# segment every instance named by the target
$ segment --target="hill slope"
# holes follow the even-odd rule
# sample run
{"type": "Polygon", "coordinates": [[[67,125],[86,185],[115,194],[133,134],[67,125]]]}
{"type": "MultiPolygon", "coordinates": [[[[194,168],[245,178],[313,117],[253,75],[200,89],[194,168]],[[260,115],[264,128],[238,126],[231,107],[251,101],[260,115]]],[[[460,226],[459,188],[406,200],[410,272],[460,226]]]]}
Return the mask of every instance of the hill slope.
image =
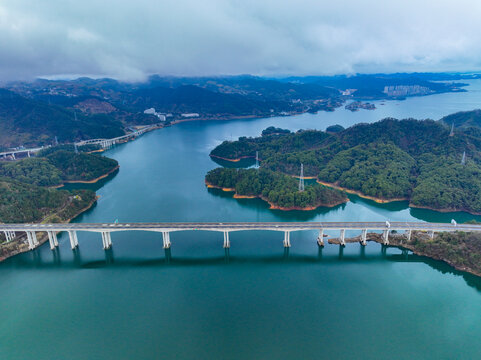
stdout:
{"type": "Polygon", "coordinates": [[[102,137],[108,138],[123,135],[124,131],[121,124],[105,114],[86,116],[80,114],[76,117],[74,113],[62,107],[48,104],[25,98],[8,90],[0,88],[0,147],[43,145],[52,143],[55,136],[62,142],[102,137]]]}

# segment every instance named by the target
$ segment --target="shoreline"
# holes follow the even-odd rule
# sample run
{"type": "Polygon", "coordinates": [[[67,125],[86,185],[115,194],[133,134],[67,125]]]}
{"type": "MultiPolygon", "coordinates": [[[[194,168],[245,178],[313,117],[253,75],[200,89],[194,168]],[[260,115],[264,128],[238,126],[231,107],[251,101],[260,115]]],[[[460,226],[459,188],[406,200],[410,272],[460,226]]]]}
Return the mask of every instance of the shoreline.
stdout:
{"type": "MultiPolygon", "coordinates": [[[[344,204],[350,200],[347,199],[344,201],[332,204],[324,204],[322,203],[315,206],[309,206],[304,208],[295,206],[291,207],[283,207],[276,205],[271,202],[266,198],[261,195],[238,195],[236,192],[233,196],[234,199],[253,199],[258,198],[268,203],[270,207],[269,208],[270,210],[293,211],[291,210],[306,211],[310,211],[315,210],[318,208],[323,207],[332,208],[344,204]]],[[[235,189],[229,188],[224,188],[217,186],[211,184],[206,181],[205,183],[207,188],[212,188],[221,190],[227,192],[235,192],[235,189]]]]}
{"type": "Polygon", "coordinates": [[[380,204],[384,204],[392,202],[407,201],[409,202],[408,206],[411,208],[424,209],[438,212],[442,213],[459,212],[464,212],[473,215],[481,215],[481,212],[476,212],[465,209],[450,209],[452,208],[445,209],[441,209],[427,206],[417,205],[411,203],[409,198],[400,198],[386,199],[373,197],[362,193],[358,191],[338,186],[334,183],[330,183],[317,180],[317,183],[329,187],[351,194],[356,195],[362,198],[370,200],[380,204]]]}
{"type": "Polygon", "coordinates": [[[374,201],[381,204],[393,202],[404,201],[409,201],[409,198],[398,198],[388,199],[378,198],[364,194],[359,191],[354,190],[342,187],[334,183],[322,182],[324,181],[317,180],[316,182],[324,186],[332,188],[346,192],[346,193],[356,195],[362,198],[374,201]]]}
{"type": "Polygon", "coordinates": [[[431,207],[425,206],[417,205],[410,203],[409,202],[409,206],[412,208],[414,208],[430,210],[442,213],[459,212],[464,212],[473,215],[481,215],[481,212],[474,212],[469,210],[463,209],[439,209],[431,207]]]}
{"type": "Polygon", "coordinates": [[[63,184],[58,187],[60,187],[64,186],[66,184],[72,184],[76,183],[85,184],[92,184],[97,182],[105,178],[114,172],[119,169],[120,165],[117,165],[116,167],[110,170],[106,173],[94,179],[90,180],[72,180],[64,181],[64,183],[63,184]]]}
{"type": "Polygon", "coordinates": [[[452,267],[453,269],[476,276],[481,278],[481,273],[479,273],[472,269],[468,267],[463,267],[459,266],[444,258],[417,250],[412,246],[408,244],[401,244],[397,245],[393,245],[399,248],[408,250],[412,251],[415,255],[426,257],[437,261],[441,261],[452,267]]]}
{"type": "MultiPolygon", "coordinates": [[[[448,260],[440,256],[426,252],[421,251],[416,249],[414,245],[405,243],[405,238],[403,234],[399,235],[391,235],[390,238],[391,238],[390,243],[387,247],[394,247],[403,250],[407,250],[412,251],[412,253],[418,256],[427,258],[433,260],[443,262],[455,270],[461,272],[473,275],[481,278],[481,272],[478,272],[469,267],[465,267],[460,265],[455,264],[448,260]]],[[[374,242],[383,245],[382,235],[378,233],[367,233],[367,242],[374,242]]],[[[360,242],[360,236],[345,239],[346,243],[351,243],[351,244],[360,242]]],[[[339,238],[331,238],[327,240],[329,244],[342,246],[340,244],[339,238]]],[[[422,238],[418,241],[425,241],[428,239],[422,239],[422,238]]],[[[417,235],[413,233],[413,237],[417,235]]]]}
{"type": "Polygon", "coordinates": [[[256,157],[250,156],[243,156],[239,158],[234,159],[230,159],[215,155],[209,154],[210,157],[212,157],[223,160],[231,162],[238,162],[242,160],[243,159],[254,158],[256,157]]]}

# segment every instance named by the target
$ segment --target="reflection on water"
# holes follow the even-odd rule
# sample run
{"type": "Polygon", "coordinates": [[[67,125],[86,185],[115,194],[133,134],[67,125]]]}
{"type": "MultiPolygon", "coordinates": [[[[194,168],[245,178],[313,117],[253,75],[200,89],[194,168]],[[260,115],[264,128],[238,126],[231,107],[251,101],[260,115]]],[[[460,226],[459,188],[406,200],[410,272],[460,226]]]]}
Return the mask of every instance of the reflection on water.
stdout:
{"type": "MultiPolygon", "coordinates": [[[[49,254],[38,249],[22,255],[31,255],[16,257],[15,268],[27,269],[76,268],[92,269],[108,267],[115,268],[158,267],[170,266],[175,267],[218,266],[222,265],[231,266],[274,265],[280,264],[297,265],[317,264],[324,266],[343,264],[362,264],[379,263],[384,261],[398,263],[423,263],[444,274],[452,274],[463,277],[467,284],[481,292],[481,278],[471,274],[457,270],[445,262],[417,255],[408,250],[392,246],[380,245],[379,251],[366,254],[366,250],[369,246],[359,246],[359,253],[345,254],[346,246],[338,246],[338,252],[323,254],[325,247],[318,247],[317,255],[290,254],[290,248],[284,247],[282,255],[277,254],[257,256],[246,256],[231,254],[231,249],[224,248],[224,256],[208,256],[199,257],[177,256],[172,253],[172,248],[163,249],[163,256],[159,252],[159,257],[151,259],[139,258],[128,258],[124,256],[116,259],[114,253],[114,247],[104,250],[105,260],[82,260],[81,248],[72,249],[73,257],[68,260],[61,260],[59,248],[56,248],[49,254]],[[400,251],[392,253],[392,249],[400,251]]],[[[357,245],[350,244],[346,247],[352,247],[357,245]]]]}
{"type": "MultiPolygon", "coordinates": [[[[351,203],[360,205],[366,208],[378,209],[393,213],[408,209],[410,215],[414,218],[422,221],[448,223],[454,218],[458,223],[463,223],[474,219],[481,222],[481,216],[463,212],[441,212],[432,210],[409,207],[409,201],[397,201],[386,203],[378,203],[372,200],[363,198],[357,195],[349,194],[348,197],[351,203]]],[[[314,210],[308,211],[295,210],[293,211],[271,210],[280,221],[307,221],[317,219],[321,215],[346,209],[347,204],[341,204],[334,207],[320,207],[314,210]]],[[[264,200],[257,198],[251,199],[245,198],[237,199],[233,198],[234,193],[224,191],[214,188],[207,188],[208,193],[214,196],[227,199],[229,198],[236,202],[242,207],[250,209],[255,209],[264,211],[270,208],[269,204],[264,200]]]]}
{"type": "Polygon", "coordinates": [[[320,207],[314,210],[307,211],[297,210],[285,211],[276,209],[270,210],[270,205],[265,201],[259,198],[244,198],[236,199],[233,197],[234,193],[221,190],[222,189],[211,188],[207,188],[208,193],[221,198],[230,198],[239,204],[239,206],[250,210],[254,209],[262,211],[271,211],[279,219],[276,221],[307,221],[312,220],[321,215],[329,213],[331,211],[343,210],[346,204],[341,204],[334,207],[320,207]]]}

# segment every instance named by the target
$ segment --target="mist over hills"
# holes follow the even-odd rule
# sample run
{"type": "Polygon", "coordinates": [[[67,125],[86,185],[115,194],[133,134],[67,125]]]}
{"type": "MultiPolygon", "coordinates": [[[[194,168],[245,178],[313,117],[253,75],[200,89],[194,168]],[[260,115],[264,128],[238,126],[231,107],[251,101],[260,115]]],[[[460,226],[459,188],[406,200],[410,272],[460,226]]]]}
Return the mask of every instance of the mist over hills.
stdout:
{"type": "Polygon", "coordinates": [[[91,138],[107,138],[122,135],[132,126],[152,124],[161,122],[165,125],[186,118],[186,114],[200,120],[207,119],[227,119],[243,117],[260,117],[297,114],[305,112],[333,111],[349,100],[386,99],[400,99],[410,96],[421,96],[444,92],[464,91],[462,80],[479,76],[475,74],[386,74],[343,76],[318,76],[275,78],[268,78],[248,75],[204,77],[174,77],[153,75],[144,83],[128,83],[109,78],[93,79],[84,77],[73,80],[53,80],[39,79],[32,82],[10,82],[0,92],[0,144],[1,148],[51,144],[56,135],[60,143],[91,138]],[[166,115],[163,119],[143,112],[150,108],[166,115]]]}

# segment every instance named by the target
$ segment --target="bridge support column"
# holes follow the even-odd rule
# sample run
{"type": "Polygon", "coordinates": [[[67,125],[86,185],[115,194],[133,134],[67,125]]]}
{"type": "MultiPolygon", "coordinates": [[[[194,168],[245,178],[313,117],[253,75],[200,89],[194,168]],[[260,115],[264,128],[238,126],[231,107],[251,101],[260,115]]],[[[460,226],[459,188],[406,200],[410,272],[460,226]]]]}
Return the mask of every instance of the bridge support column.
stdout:
{"type": "Polygon", "coordinates": [[[229,232],[228,231],[224,231],[224,240],[223,247],[227,249],[230,248],[229,232]]]}
{"type": "Polygon", "coordinates": [[[68,231],[70,243],[72,250],[76,248],[78,245],[78,243],[77,232],[73,230],[70,230],[68,231]]]}
{"type": "Polygon", "coordinates": [[[111,237],[111,233],[108,231],[101,233],[102,237],[103,249],[106,250],[110,248],[111,248],[112,244],[111,237]]]}
{"type": "Polygon", "coordinates": [[[16,160],[15,153],[12,153],[12,156],[13,160],[16,160]]]}
{"type": "Polygon", "coordinates": [[[341,229],[340,232],[340,244],[341,246],[345,246],[346,245],[345,240],[345,229],[341,229]]]}
{"type": "Polygon", "coordinates": [[[34,231],[27,231],[26,234],[27,234],[27,238],[30,250],[34,249],[39,243],[37,239],[36,234],[34,231]]]}
{"type": "Polygon", "coordinates": [[[285,231],[284,234],[284,242],[283,240],[284,247],[288,248],[289,247],[291,246],[290,239],[290,233],[289,231],[285,231]]]}
{"type": "Polygon", "coordinates": [[[405,232],[407,240],[407,242],[410,242],[412,234],[412,230],[406,230],[405,232]]]}
{"type": "Polygon", "coordinates": [[[53,250],[58,246],[58,242],[56,232],[52,231],[48,231],[47,233],[48,235],[50,247],[51,250],[53,250]]]}
{"type": "Polygon", "coordinates": [[[361,235],[361,242],[360,240],[361,245],[366,246],[367,244],[366,239],[367,241],[367,229],[363,229],[361,235]]]}
{"type": "Polygon", "coordinates": [[[389,245],[389,229],[387,229],[383,231],[383,245],[389,245]]]}
{"type": "Polygon", "coordinates": [[[5,237],[6,237],[6,241],[9,242],[11,241],[11,232],[7,231],[4,231],[5,237]]]}
{"type": "Polygon", "coordinates": [[[324,235],[324,231],[322,228],[319,232],[319,234],[317,238],[317,240],[318,246],[323,247],[324,245],[324,239],[323,241],[324,235]]]}
{"type": "Polygon", "coordinates": [[[434,230],[430,230],[432,231],[429,231],[429,235],[431,239],[434,239],[434,230]]]}
{"type": "Polygon", "coordinates": [[[170,248],[171,247],[170,236],[170,232],[162,232],[163,242],[163,248],[166,249],[170,248]]]}
{"type": "Polygon", "coordinates": [[[29,247],[30,250],[34,249],[35,246],[34,245],[33,240],[31,234],[32,233],[27,231],[26,233],[29,247]]]}
{"type": "Polygon", "coordinates": [[[32,235],[33,243],[35,247],[39,245],[39,244],[35,230],[34,232],[33,230],[32,235]]]}

